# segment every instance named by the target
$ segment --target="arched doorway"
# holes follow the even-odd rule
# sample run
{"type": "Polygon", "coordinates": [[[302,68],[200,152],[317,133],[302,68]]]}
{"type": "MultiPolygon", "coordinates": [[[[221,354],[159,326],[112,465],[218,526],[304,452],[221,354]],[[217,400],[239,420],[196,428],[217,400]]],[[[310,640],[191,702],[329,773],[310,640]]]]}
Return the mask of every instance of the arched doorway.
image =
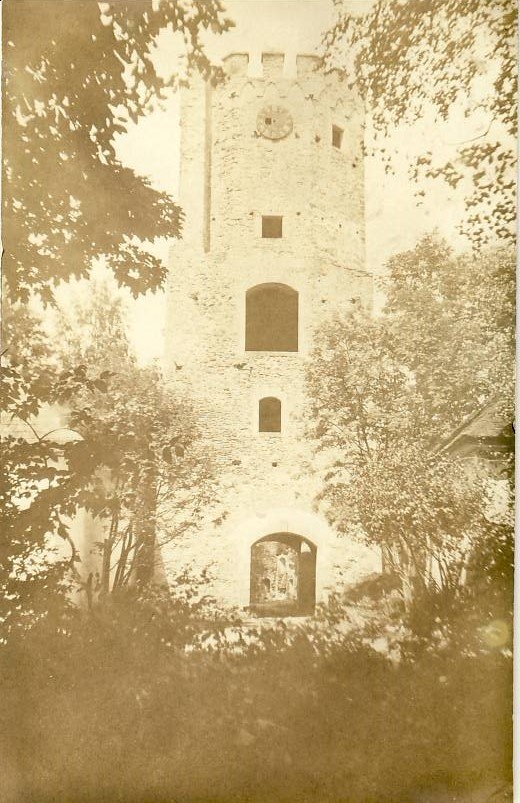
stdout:
{"type": "Polygon", "coordinates": [[[250,606],[252,611],[261,616],[309,615],[313,613],[316,599],[316,546],[306,538],[290,533],[276,533],[265,536],[251,545],[250,592],[250,606]]]}

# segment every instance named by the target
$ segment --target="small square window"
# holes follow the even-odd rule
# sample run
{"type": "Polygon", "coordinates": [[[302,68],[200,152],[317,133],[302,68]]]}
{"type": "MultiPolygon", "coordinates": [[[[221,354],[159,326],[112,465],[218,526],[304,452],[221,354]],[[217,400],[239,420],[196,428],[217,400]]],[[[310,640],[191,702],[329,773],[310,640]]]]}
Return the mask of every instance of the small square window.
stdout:
{"type": "Polygon", "coordinates": [[[343,129],[333,124],[332,129],[332,145],[336,148],[341,149],[342,145],[343,135],[343,129]]]}
{"type": "Polygon", "coordinates": [[[282,238],[282,216],[262,216],[262,238],[282,238]]]}

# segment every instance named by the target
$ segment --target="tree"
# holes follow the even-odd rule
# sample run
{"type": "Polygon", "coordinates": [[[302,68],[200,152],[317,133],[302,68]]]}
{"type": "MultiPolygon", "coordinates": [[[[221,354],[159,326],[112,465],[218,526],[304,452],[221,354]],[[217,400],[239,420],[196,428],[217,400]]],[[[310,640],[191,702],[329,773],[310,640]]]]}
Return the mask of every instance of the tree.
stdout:
{"type": "Polygon", "coordinates": [[[325,457],[324,487],[321,497],[329,518],[342,533],[360,531],[366,539],[385,548],[386,555],[394,558],[394,568],[401,576],[403,593],[425,587],[431,580],[431,562],[434,558],[440,587],[456,594],[464,580],[468,559],[477,542],[487,539],[494,525],[486,516],[486,478],[468,472],[463,462],[437,452],[436,446],[484,402],[498,395],[512,414],[514,349],[512,320],[514,279],[514,254],[503,249],[477,257],[458,257],[436,236],[425,237],[413,250],[391,258],[385,285],[386,305],[377,319],[356,304],[348,315],[328,323],[318,337],[308,369],[308,387],[311,400],[311,428],[325,457]]]}
{"type": "Polygon", "coordinates": [[[344,424],[338,417],[344,412],[348,421],[353,421],[359,409],[371,414],[372,425],[389,437],[392,429],[428,447],[448,436],[462,421],[495,395],[502,396],[509,407],[512,396],[514,365],[515,258],[513,250],[507,248],[491,249],[478,255],[456,255],[446,242],[435,233],[426,236],[412,249],[389,258],[380,284],[384,305],[381,315],[373,318],[359,306],[353,306],[348,316],[330,322],[317,340],[315,365],[310,365],[309,376],[317,410],[327,431],[344,424]],[[342,399],[341,406],[334,405],[334,398],[342,399]],[[330,377],[321,381],[321,374],[330,377]]]}
{"type": "Polygon", "coordinates": [[[146,584],[151,580],[160,548],[192,525],[203,507],[215,502],[210,454],[202,446],[193,410],[187,400],[178,397],[164,384],[155,368],[139,368],[126,337],[123,301],[105,285],[94,285],[86,303],[69,303],[67,314],[61,317],[53,334],[46,333],[37,318],[20,305],[12,309],[10,327],[13,343],[21,343],[18,353],[12,348],[3,381],[11,425],[3,431],[5,470],[2,492],[3,511],[1,581],[7,594],[6,621],[16,609],[24,613],[18,624],[24,626],[35,616],[33,599],[36,586],[41,590],[41,605],[52,604],[66,581],[81,582],[92,604],[97,578],[82,575],[78,545],[71,534],[71,521],[80,508],[89,512],[99,521],[99,548],[102,554],[97,590],[106,595],[136,582],[146,584]],[[50,405],[60,404],[61,422],[45,432],[40,414],[43,400],[50,405]],[[59,536],[70,546],[70,559],[58,559],[49,552],[49,537],[59,536]],[[31,329],[34,352],[26,339],[17,336],[17,327],[21,322],[25,335],[31,329]]]}
{"type": "MultiPolygon", "coordinates": [[[[52,437],[55,426],[45,427],[37,415],[49,405],[59,402],[64,388],[60,378],[60,366],[38,316],[23,304],[5,306],[3,317],[4,334],[10,342],[0,377],[2,403],[1,436],[3,470],[0,486],[0,507],[2,520],[0,544],[0,582],[2,603],[0,613],[2,639],[29,628],[41,618],[67,606],[63,591],[75,567],[75,545],[69,541],[71,548],[70,559],[54,559],[49,549],[49,536],[55,534],[69,540],[69,532],[65,525],[66,517],[74,512],[74,490],[66,485],[60,446],[52,437]]],[[[69,385],[84,385],[94,392],[93,380],[79,372],[71,378],[69,385]]]]}
{"type": "Polygon", "coordinates": [[[187,403],[177,399],[163,384],[158,374],[152,369],[136,369],[111,374],[106,392],[96,406],[76,400],[70,416],[70,425],[82,435],[82,441],[64,447],[71,479],[83,475],[86,481],[77,501],[102,523],[102,543],[103,565],[100,574],[101,591],[106,594],[135,582],[147,584],[153,577],[160,548],[194,524],[202,507],[215,501],[210,456],[202,449],[193,413],[187,403]]]}
{"type": "MultiPolygon", "coordinates": [[[[335,0],[336,21],[324,38],[325,60],[329,66],[345,69],[365,97],[378,142],[399,124],[413,124],[431,112],[440,121],[446,121],[454,111],[463,109],[466,119],[477,113],[485,126],[485,132],[463,138],[447,163],[431,152],[421,154],[410,168],[411,178],[442,177],[453,188],[467,176],[471,178],[471,190],[466,199],[468,216],[461,227],[479,247],[493,239],[512,240],[515,230],[516,51],[516,4],[511,0],[486,3],[476,0],[376,0],[363,16],[352,14],[350,0],[335,0]]],[[[392,161],[383,141],[382,150],[387,163],[392,161]]]]}
{"type": "Polygon", "coordinates": [[[387,279],[382,281],[382,289],[387,299],[383,319],[386,331],[393,334],[393,356],[412,373],[424,409],[420,429],[430,444],[448,435],[493,396],[501,396],[505,410],[511,411],[514,375],[515,257],[513,249],[507,247],[488,249],[478,254],[455,255],[447,243],[434,234],[423,238],[414,249],[391,258],[386,267],[387,279]]]}
{"type": "Polygon", "coordinates": [[[180,235],[181,211],[166,194],[157,192],[143,180],[117,162],[113,138],[164,95],[165,87],[175,85],[177,76],[164,81],[156,71],[153,59],[154,42],[165,27],[175,32],[182,45],[186,72],[196,69],[217,81],[219,73],[212,68],[202,48],[202,34],[207,28],[219,34],[232,24],[224,19],[220,0],[119,0],[115,3],[98,3],[92,0],[6,0],[3,19],[4,87],[3,277],[12,298],[25,300],[36,291],[46,302],[52,301],[52,285],[71,276],[86,276],[93,258],[104,254],[119,283],[130,288],[134,295],[162,286],[166,274],[161,262],[141,247],[144,240],[180,235]]]}
{"type": "Polygon", "coordinates": [[[365,540],[382,548],[386,566],[399,576],[403,595],[407,604],[430,583],[433,558],[441,568],[440,583],[445,590],[459,588],[467,556],[482,518],[481,502],[483,493],[480,483],[469,480],[461,466],[446,458],[433,457],[428,445],[431,437],[423,425],[429,420],[426,403],[418,391],[412,371],[396,357],[395,339],[386,329],[384,322],[372,321],[364,310],[356,310],[347,320],[331,323],[315,351],[309,369],[309,388],[312,400],[312,415],[318,448],[325,453],[324,485],[319,499],[335,528],[344,535],[359,535],[365,540]]]}
{"type": "MultiPolygon", "coordinates": [[[[177,36],[182,58],[182,81],[195,69],[214,81],[220,78],[203,51],[202,41],[206,29],[220,34],[230,26],[219,0],[125,0],[115,3],[98,3],[92,0],[7,0],[3,8],[4,80],[3,326],[4,342],[2,385],[2,435],[5,472],[1,489],[3,520],[1,552],[1,581],[7,608],[1,615],[31,621],[50,605],[50,593],[75,568],[77,554],[66,523],[86,498],[108,455],[102,446],[103,413],[115,413],[101,402],[110,389],[115,393],[120,379],[94,362],[74,362],[70,354],[61,364],[41,322],[24,302],[36,297],[52,303],[54,286],[62,280],[87,275],[94,258],[102,254],[119,282],[135,295],[162,286],[166,269],[141,246],[144,240],[180,234],[181,212],[167,195],[158,192],[115,160],[114,137],[160,100],[166,90],[178,83],[179,75],[164,80],[155,70],[153,52],[157,36],[167,28],[177,36]],[[69,443],[57,443],[54,427],[41,430],[41,411],[64,403],[67,414],[60,435],[74,423],[82,431],[69,432],[69,443]],[[48,535],[57,534],[70,543],[71,560],[48,563],[48,535]],[[41,591],[42,606],[36,605],[36,585],[41,591]]],[[[169,399],[155,372],[140,372],[136,388],[149,404],[147,426],[136,443],[119,444],[118,457],[122,462],[132,453],[138,460],[148,448],[148,460],[157,460],[169,446],[165,441],[160,448],[161,432],[151,432],[154,402],[173,415],[163,436],[180,425],[181,404],[169,399]],[[153,387],[149,395],[144,394],[144,386],[153,387]]],[[[131,405],[133,386],[129,378],[126,399],[120,387],[117,424],[128,429],[135,410],[131,405]]],[[[194,428],[186,406],[184,442],[191,444],[194,428]]],[[[177,477],[193,463],[189,452],[177,477]]],[[[168,473],[163,458],[159,470],[168,473]]]]}

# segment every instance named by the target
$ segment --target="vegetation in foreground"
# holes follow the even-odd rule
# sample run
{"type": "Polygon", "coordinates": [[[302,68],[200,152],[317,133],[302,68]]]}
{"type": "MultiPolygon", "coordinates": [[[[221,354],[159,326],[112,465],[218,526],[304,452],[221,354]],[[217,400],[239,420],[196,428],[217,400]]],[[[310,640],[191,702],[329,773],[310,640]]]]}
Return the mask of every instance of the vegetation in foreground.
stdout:
{"type": "Polygon", "coordinates": [[[442,617],[432,618],[431,599],[404,621],[400,610],[391,615],[391,594],[356,601],[370,611],[363,629],[348,626],[350,605],[336,599],[313,620],[292,624],[282,620],[253,627],[217,615],[203,602],[196,603],[157,592],[139,600],[125,594],[87,612],[71,609],[41,620],[30,630],[1,649],[4,684],[1,730],[4,735],[2,783],[8,800],[41,801],[147,801],[340,801],[365,802],[437,800],[449,791],[449,800],[464,800],[464,794],[487,788],[508,799],[511,765],[511,660],[505,623],[492,629],[479,627],[483,610],[469,598],[460,604],[458,617],[450,617],[450,631],[443,630],[442,617]],[[418,635],[417,621],[423,621],[422,635],[418,635]]]}

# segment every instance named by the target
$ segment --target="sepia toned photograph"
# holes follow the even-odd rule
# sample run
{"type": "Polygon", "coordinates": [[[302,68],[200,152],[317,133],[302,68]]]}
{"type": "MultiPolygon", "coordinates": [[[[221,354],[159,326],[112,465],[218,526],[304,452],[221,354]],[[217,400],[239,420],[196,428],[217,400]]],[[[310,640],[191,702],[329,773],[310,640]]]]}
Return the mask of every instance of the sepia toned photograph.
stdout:
{"type": "Polygon", "coordinates": [[[514,803],[520,796],[513,782],[513,644],[517,78],[517,3],[509,0],[2,0],[2,206],[0,580],[0,801],[18,803],[514,803]]]}

